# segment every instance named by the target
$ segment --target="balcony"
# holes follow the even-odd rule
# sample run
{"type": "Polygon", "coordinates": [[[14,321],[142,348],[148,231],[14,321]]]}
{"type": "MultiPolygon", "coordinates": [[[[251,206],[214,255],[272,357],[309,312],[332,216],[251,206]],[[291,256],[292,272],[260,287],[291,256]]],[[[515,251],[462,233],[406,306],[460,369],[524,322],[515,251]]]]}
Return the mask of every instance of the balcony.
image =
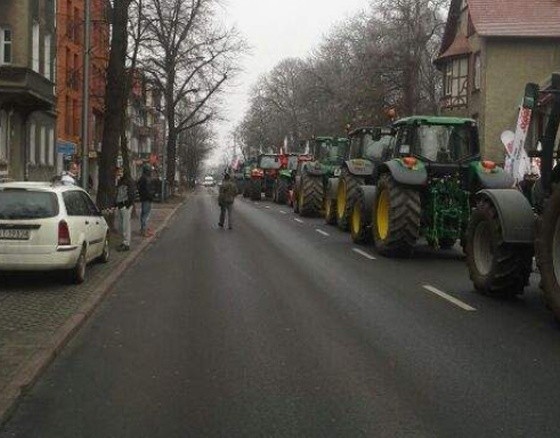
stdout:
{"type": "Polygon", "coordinates": [[[2,101],[19,108],[31,111],[40,110],[53,110],[55,102],[54,89],[53,83],[43,76],[32,70],[24,67],[2,66],[0,69],[0,94],[2,97],[2,101]]]}

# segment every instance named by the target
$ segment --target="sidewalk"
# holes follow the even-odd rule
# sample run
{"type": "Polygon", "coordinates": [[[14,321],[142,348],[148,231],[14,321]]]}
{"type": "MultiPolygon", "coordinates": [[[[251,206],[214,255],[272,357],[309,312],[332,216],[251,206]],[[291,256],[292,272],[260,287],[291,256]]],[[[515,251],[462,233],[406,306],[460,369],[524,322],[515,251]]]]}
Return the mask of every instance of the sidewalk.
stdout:
{"type": "MultiPolygon", "coordinates": [[[[15,403],[26,389],[34,383],[37,378],[82,324],[92,313],[120,276],[148,246],[166,226],[183,203],[184,198],[163,204],[154,203],[149,224],[150,228],[155,231],[155,237],[141,238],[139,231],[139,217],[133,218],[133,233],[130,252],[114,251],[120,243],[119,235],[113,235],[111,241],[112,252],[110,262],[106,264],[92,264],[88,266],[86,282],[81,285],[73,285],[65,284],[64,277],[57,273],[0,275],[0,426],[5,420],[15,403]]],[[[140,209],[137,204],[138,217],[140,209]]]]}

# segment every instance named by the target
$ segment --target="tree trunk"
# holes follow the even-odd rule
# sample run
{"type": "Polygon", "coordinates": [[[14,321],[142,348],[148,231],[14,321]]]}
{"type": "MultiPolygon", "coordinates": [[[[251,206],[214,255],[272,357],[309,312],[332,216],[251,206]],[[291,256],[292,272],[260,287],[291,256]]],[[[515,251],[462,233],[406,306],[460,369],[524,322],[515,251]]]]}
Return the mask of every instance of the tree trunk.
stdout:
{"type": "Polygon", "coordinates": [[[127,101],[125,81],[121,80],[126,76],[127,34],[128,12],[131,0],[115,0],[112,11],[112,33],[105,98],[105,110],[99,173],[99,188],[97,196],[97,203],[102,210],[112,206],[116,190],[115,184],[117,159],[119,151],[121,138],[124,127],[124,111],[127,101]]]}
{"type": "Polygon", "coordinates": [[[174,187],[175,181],[176,164],[177,134],[175,128],[171,126],[171,122],[170,122],[167,145],[167,179],[170,189],[170,190],[174,187]]]}

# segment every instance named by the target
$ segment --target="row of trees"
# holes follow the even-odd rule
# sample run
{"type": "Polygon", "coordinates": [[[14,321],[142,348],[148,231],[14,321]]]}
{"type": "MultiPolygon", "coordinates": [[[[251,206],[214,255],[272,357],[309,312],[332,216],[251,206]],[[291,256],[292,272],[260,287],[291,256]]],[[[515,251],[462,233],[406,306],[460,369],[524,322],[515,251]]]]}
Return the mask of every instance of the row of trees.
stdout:
{"type": "Polygon", "coordinates": [[[282,144],[287,135],[291,146],[300,144],[300,140],[316,135],[341,135],[348,124],[352,126],[363,124],[387,124],[387,109],[394,108],[399,115],[437,112],[442,78],[433,65],[443,33],[448,0],[374,0],[367,13],[360,14],[334,28],[318,48],[307,59],[291,58],[282,60],[273,70],[262,76],[254,87],[248,111],[236,130],[235,134],[247,156],[282,144]]]}
{"type": "Polygon", "coordinates": [[[244,42],[235,29],[224,27],[216,17],[217,0],[112,0],[111,7],[112,36],[106,88],[106,105],[99,179],[98,204],[103,208],[109,206],[114,196],[115,164],[120,151],[126,157],[126,142],[124,129],[127,101],[132,85],[134,72],[140,70],[163,97],[161,111],[167,123],[167,174],[169,183],[173,186],[177,162],[187,170],[195,173],[212,146],[212,129],[210,124],[216,116],[216,98],[229,78],[236,73],[238,56],[245,50],[244,42]]]}

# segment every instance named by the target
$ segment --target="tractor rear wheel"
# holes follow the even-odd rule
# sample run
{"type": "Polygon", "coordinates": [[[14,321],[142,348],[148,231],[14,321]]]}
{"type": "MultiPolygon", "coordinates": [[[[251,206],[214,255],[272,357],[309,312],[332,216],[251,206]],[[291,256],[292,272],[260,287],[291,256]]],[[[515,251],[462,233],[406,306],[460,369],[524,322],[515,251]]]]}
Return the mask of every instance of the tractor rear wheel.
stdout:
{"type": "Polygon", "coordinates": [[[261,181],[259,180],[251,180],[250,185],[249,191],[250,193],[250,199],[254,201],[260,201],[261,199],[261,181]]]}
{"type": "Polygon", "coordinates": [[[339,181],[337,195],[337,225],[341,230],[346,231],[349,229],[349,223],[352,213],[354,204],[356,201],[358,194],[358,188],[364,184],[363,178],[357,177],[353,175],[345,168],[343,167],[339,181]]]}
{"type": "Polygon", "coordinates": [[[243,186],[243,196],[244,198],[248,198],[250,195],[249,189],[250,185],[250,182],[248,181],[244,181],[243,186]]]}
{"type": "Polygon", "coordinates": [[[501,225],[497,211],[490,201],[481,199],[472,213],[467,231],[465,251],[469,274],[476,290],[486,295],[505,298],[521,294],[528,282],[532,267],[532,261],[533,251],[530,245],[516,245],[503,242],[501,225]]]}
{"type": "Polygon", "coordinates": [[[330,181],[328,185],[325,189],[323,204],[325,223],[329,225],[336,225],[337,221],[336,206],[336,199],[331,196],[331,192],[330,181]]]}
{"type": "Polygon", "coordinates": [[[383,255],[391,257],[405,257],[410,256],[419,237],[421,214],[421,206],[420,193],[416,190],[398,185],[390,175],[383,175],[380,179],[378,185],[378,193],[373,210],[373,237],[378,252],[383,255]]]}
{"type": "Polygon", "coordinates": [[[365,200],[362,192],[359,192],[356,200],[354,204],[350,220],[350,229],[351,237],[354,243],[361,244],[367,243],[371,241],[370,224],[370,218],[367,217],[366,211],[365,200]]]}
{"type": "Polygon", "coordinates": [[[289,182],[285,179],[287,178],[280,178],[277,183],[276,200],[277,204],[285,204],[288,202],[289,194],[289,182]]]}
{"type": "Polygon", "coordinates": [[[560,189],[555,189],[549,200],[542,217],[538,224],[537,231],[537,237],[535,246],[537,258],[537,262],[541,276],[541,285],[544,298],[548,306],[553,312],[556,319],[560,321],[560,189]]]}
{"type": "Polygon", "coordinates": [[[298,198],[296,201],[298,204],[299,214],[302,216],[311,216],[318,215],[321,209],[323,196],[323,185],[321,177],[314,177],[304,174],[301,180],[301,185],[298,198]]]}

